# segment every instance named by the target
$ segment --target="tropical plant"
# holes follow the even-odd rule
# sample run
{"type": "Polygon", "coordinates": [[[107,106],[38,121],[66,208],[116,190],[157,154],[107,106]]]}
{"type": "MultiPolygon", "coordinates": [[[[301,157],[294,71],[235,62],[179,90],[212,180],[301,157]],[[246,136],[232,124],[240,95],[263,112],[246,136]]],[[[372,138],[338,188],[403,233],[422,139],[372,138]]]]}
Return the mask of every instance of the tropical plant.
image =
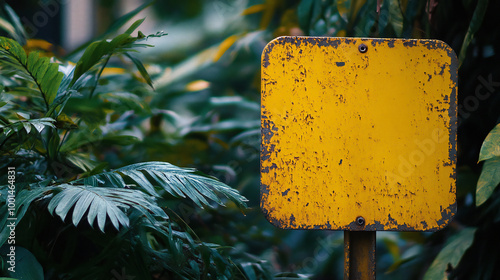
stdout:
{"type": "MultiPolygon", "coordinates": [[[[144,20],[137,20],[129,29],[109,40],[103,39],[87,45],[76,64],[48,53],[28,50],[12,39],[0,37],[1,79],[0,137],[1,169],[10,171],[2,175],[1,196],[10,199],[0,201],[0,240],[2,256],[2,272],[8,276],[30,279],[104,279],[124,273],[141,279],[186,278],[233,278],[241,274],[242,265],[232,261],[228,254],[229,248],[200,240],[180,216],[200,211],[190,207],[191,213],[175,213],[182,205],[196,206],[200,209],[228,205],[243,209],[247,200],[236,191],[213,177],[205,175],[191,168],[180,168],[165,162],[145,162],[107,170],[107,164],[100,160],[100,151],[118,146],[126,147],[138,142],[137,138],[124,132],[130,125],[138,129],[142,123],[124,123],[124,118],[134,115],[148,115],[151,111],[142,100],[141,91],[128,91],[124,88],[141,87],[139,79],[152,86],[151,79],[142,63],[130,53],[141,47],[151,47],[143,42],[153,37],[162,37],[162,33],[145,36],[140,32],[134,38],[131,34],[144,20]],[[114,58],[127,57],[137,68],[139,76],[117,77],[127,73],[127,69],[108,67],[114,58]],[[17,258],[15,271],[8,269],[9,250],[15,250],[17,258]],[[117,78],[110,90],[106,77],[117,78]],[[124,80],[125,87],[116,86],[124,80]],[[15,227],[9,226],[14,219],[15,227]]],[[[135,11],[123,18],[127,19],[139,11],[135,11]]]]}

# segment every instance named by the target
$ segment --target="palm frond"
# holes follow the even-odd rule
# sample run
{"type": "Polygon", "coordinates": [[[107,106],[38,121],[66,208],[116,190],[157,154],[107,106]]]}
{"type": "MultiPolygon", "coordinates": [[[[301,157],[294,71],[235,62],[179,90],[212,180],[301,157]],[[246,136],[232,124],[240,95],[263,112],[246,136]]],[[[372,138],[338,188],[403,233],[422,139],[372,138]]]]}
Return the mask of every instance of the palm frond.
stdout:
{"type": "Polygon", "coordinates": [[[154,221],[156,216],[167,220],[169,218],[162,209],[158,207],[153,198],[141,191],[132,189],[114,188],[104,188],[94,187],[87,185],[77,185],[63,184],[56,187],[62,190],[52,198],[48,206],[49,213],[59,215],[64,221],[70,210],[73,210],[72,217],[72,222],[76,227],[85,215],[89,224],[92,226],[96,220],[99,228],[103,233],[106,223],[108,218],[117,230],[122,226],[129,227],[129,219],[127,215],[127,209],[133,208],[139,211],[145,216],[154,221]]]}
{"type": "Polygon", "coordinates": [[[59,67],[58,63],[51,63],[49,57],[40,57],[38,52],[30,52],[28,55],[23,48],[15,41],[11,39],[3,37],[0,37],[0,60],[2,64],[18,70],[18,74],[23,74],[26,79],[31,81],[35,84],[42,96],[47,110],[56,97],[59,86],[64,74],[58,71],[59,67]]]}
{"type": "MultiPolygon", "coordinates": [[[[160,197],[158,189],[162,189],[172,196],[178,198],[189,198],[200,207],[206,206],[210,206],[209,200],[215,202],[220,205],[224,204],[219,197],[219,194],[234,202],[239,208],[245,208],[247,199],[238,193],[238,191],[232,188],[212,177],[203,176],[194,169],[185,168],[181,168],[165,162],[146,162],[131,165],[108,172],[106,172],[91,176],[106,185],[116,188],[123,188],[127,186],[125,180],[130,180],[135,182],[134,187],[140,189],[153,196],[160,197]]],[[[83,179],[72,182],[76,184],[81,183],[83,179]]]]}

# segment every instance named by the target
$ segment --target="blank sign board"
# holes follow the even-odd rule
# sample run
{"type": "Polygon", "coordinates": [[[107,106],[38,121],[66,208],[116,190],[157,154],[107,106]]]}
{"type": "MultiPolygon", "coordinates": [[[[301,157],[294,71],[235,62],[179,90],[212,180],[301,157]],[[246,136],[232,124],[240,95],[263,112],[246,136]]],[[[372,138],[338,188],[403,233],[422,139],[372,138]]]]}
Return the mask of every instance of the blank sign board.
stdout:
{"type": "Polygon", "coordinates": [[[457,59],[451,48],[439,40],[425,40],[296,37],[280,37],[267,44],[262,56],[261,159],[261,207],[269,221],[280,228],[295,229],[430,231],[442,229],[456,212],[456,197],[457,59]]]}

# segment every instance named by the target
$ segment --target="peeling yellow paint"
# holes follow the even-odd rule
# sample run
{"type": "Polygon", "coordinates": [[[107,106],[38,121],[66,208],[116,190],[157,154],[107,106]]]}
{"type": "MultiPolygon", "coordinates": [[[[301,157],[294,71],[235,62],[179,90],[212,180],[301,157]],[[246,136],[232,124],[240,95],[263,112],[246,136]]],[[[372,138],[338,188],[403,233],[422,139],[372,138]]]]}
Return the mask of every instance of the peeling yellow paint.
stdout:
{"type": "Polygon", "coordinates": [[[456,211],[456,110],[457,60],[453,51],[441,41],[425,40],[296,37],[280,37],[267,44],[262,57],[262,106],[261,117],[262,139],[261,164],[261,207],[269,221],[282,228],[303,229],[361,230],[439,230],[447,224],[456,211]],[[366,221],[361,226],[355,221],[360,216],[366,221]]]}

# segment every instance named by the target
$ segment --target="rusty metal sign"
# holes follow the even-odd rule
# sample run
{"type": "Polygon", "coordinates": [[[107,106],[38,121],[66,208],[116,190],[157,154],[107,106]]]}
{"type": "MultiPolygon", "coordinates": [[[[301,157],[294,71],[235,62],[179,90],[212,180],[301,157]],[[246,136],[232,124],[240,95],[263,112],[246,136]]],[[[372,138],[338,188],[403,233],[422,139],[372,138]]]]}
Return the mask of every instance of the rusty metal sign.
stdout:
{"type": "Polygon", "coordinates": [[[269,221],[280,228],[295,229],[434,231],[445,227],[456,211],[456,195],[457,59],[451,48],[439,40],[425,40],[295,37],[280,37],[267,44],[262,56],[261,161],[261,207],[269,221]]]}

